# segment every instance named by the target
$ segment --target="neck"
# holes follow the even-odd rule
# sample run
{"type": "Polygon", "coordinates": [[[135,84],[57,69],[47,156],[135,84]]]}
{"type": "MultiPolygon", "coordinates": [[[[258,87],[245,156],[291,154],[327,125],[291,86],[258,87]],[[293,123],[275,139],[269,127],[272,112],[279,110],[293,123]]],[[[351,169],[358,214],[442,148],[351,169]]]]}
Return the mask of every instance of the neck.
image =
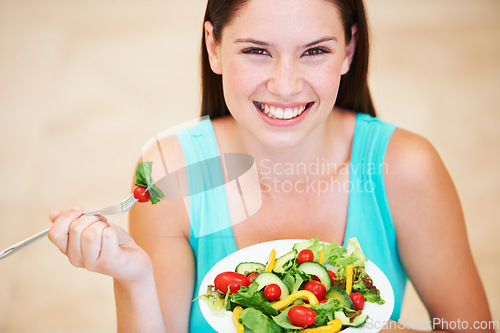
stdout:
{"type": "Polygon", "coordinates": [[[333,172],[338,167],[348,163],[350,155],[350,149],[344,148],[349,145],[343,144],[343,132],[337,116],[332,112],[325,121],[314,130],[309,133],[300,143],[293,146],[285,147],[274,146],[267,143],[256,137],[234,122],[234,132],[232,136],[235,140],[234,143],[239,151],[249,154],[255,158],[260,173],[263,174],[271,172],[288,178],[299,177],[303,176],[303,172],[313,172],[310,170],[328,170],[333,172]]]}

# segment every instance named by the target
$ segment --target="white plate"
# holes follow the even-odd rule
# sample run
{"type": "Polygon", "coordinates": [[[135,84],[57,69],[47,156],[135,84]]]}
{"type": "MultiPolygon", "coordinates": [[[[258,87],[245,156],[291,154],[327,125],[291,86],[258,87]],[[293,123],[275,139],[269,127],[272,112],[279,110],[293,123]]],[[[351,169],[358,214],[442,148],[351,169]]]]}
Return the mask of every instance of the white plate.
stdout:
{"type": "MultiPolygon", "coordinates": [[[[277,253],[276,258],[290,251],[295,243],[305,241],[297,239],[287,239],[267,242],[254,245],[240,250],[227,256],[213,266],[205,276],[200,287],[200,295],[206,294],[207,285],[213,285],[215,277],[220,273],[228,271],[234,271],[236,266],[240,263],[248,261],[266,264],[270,251],[274,248],[277,253]]],[[[365,263],[366,271],[372,279],[375,286],[380,290],[381,296],[385,301],[384,305],[370,303],[366,302],[363,312],[369,316],[366,324],[358,328],[349,328],[341,332],[366,333],[379,332],[384,326],[391,316],[394,305],[394,296],[392,288],[389,281],[382,271],[374,264],[370,260],[365,263]]],[[[236,329],[231,318],[231,312],[225,312],[221,314],[217,314],[211,311],[204,298],[200,298],[199,304],[202,314],[210,325],[219,333],[236,333],[236,329]]]]}

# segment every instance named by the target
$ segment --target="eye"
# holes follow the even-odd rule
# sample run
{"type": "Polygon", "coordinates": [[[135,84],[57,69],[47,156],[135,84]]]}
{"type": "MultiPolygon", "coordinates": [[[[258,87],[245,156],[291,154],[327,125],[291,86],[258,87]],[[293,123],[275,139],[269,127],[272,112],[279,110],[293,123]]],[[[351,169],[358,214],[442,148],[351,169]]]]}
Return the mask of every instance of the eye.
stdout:
{"type": "Polygon", "coordinates": [[[314,47],[316,48],[312,48],[305,51],[303,55],[308,56],[318,56],[318,55],[331,53],[330,50],[324,47],[314,47]]]}
{"type": "Polygon", "coordinates": [[[269,55],[269,54],[265,49],[252,47],[243,50],[241,51],[245,54],[263,55],[269,55]]]}

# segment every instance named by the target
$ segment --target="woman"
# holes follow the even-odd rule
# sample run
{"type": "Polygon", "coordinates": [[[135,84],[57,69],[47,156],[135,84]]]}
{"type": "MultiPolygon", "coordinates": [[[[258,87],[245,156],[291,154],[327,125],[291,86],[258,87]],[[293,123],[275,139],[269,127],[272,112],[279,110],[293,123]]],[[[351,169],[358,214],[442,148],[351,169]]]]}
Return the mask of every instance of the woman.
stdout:
{"type": "Polygon", "coordinates": [[[317,237],[329,243],[333,238],[342,243],[351,236],[357,236],[367,257],[376,263],[389,278],[395,292],[396,304],[392,319],[398,319],[407,276],[410,278],[432,317],[449,322],[459,320],[470,322],[491,320],[485,295],[469,249],[461,207],[451,179],[432,145],[419,136],[376,119],[367,84],[368,52],[368,33],[362,1],[320,0],[277,0],[217,1],[209,0],[205,17],[202,51],[203,87],[202,114],[210,116],[211,122],[203,121],[192,130],[159,141],[171,164],[184,165],[209,156],[214,150],[218,153],[239,152],[253,156],[260,171],[262,204],[257,212],[241,223],[236,223],[226,214],[227,228],[204,236],[195,235],[193,225],[209,219],[214,210],[208,198],[189,199],[187,211],[183,201],[163,201],[157,205],[136,205],[130,214],[130,235],[99,216],[83,216],[83,208],[78,206],[65,212],[53,211],[50,217],[54,222],[49,237],[70,260],[73,265],[112,276],[114,281],[119,331],[170,332],[207,332],[212,331],[200,315],[197,303],[191,302],[206,271],[225,255],[249,245],[276,239],[317,237]],[[276,166],[314,165],[318,161],[334,167],[318,172],[281,171],[276,166]],[[314,184],[335,184],[324,191],[313,191],[314,187],[291,186],[286,192],[279,184],[304,184],[305,180],[314,184]],[[265,182],[270,176],[277,187],[265,182]],[[193,207],[209,207],[196,212],[193,207]],[[202,137],[197,142],[190,137],[202,137]]]}

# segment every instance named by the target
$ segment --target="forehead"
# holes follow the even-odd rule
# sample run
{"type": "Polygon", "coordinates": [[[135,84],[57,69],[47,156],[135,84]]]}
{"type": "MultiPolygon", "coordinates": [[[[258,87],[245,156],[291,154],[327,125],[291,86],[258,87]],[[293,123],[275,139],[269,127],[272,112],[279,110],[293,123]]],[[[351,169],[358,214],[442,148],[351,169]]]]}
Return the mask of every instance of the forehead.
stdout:
{"type": "Polygon", "coordinates": [[[336,6],[332,1],[326,0],[248,0],[234,15],[229,23],[224,29],[223,35],[227,35],[235,38],[250,37],[265,40],[273,39],[279,41],[294,39],[295,40],[307,40],[311,38],[316,38],[320,35],[333,35],[339,39],[344,33],[341,18],[338,10],[336,6]]]}

